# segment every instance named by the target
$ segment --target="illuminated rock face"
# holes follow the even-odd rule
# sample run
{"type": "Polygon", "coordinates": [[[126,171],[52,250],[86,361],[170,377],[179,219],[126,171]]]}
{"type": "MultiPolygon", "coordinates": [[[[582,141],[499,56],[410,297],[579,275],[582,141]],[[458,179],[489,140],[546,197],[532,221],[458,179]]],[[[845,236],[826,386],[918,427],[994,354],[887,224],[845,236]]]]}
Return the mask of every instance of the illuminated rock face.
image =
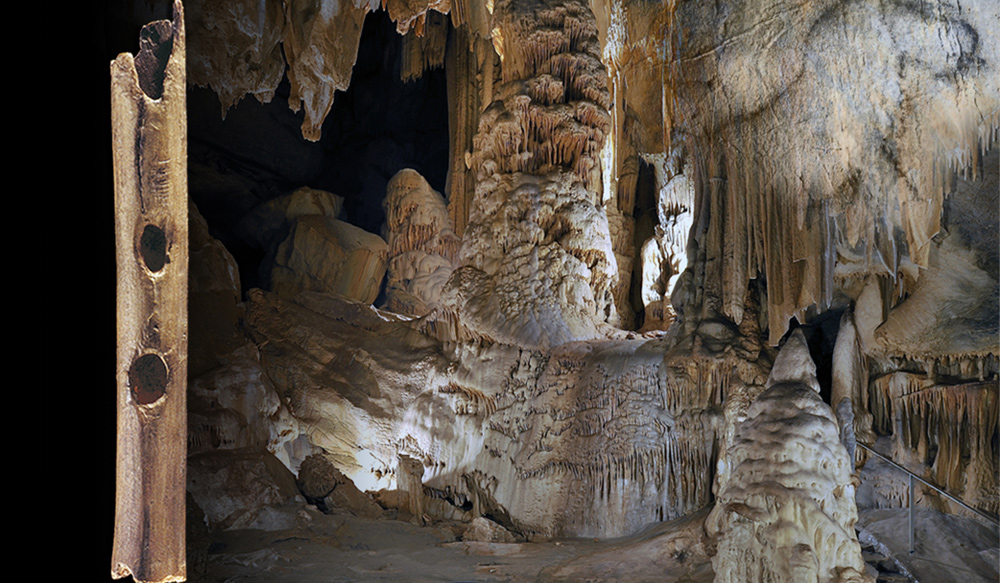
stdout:
{"type": "MultiPolygon", "coordinates": [[[[864,398],[869,434],[879,440],[879,449],[985,512],[1000,512],[1000,399],[998,395],[998,307],[1000,273],[997,250],[1000,245],[997,194],[1000,190],[1000,150],[994,147],[986,156],[977,180],[959,178],[945,203],[941,234],[931,249],[929,268],[922,270],[908,297],[895,305],[879,296],[878,287],[869,282],[855,305],[858,342],[864,352],[864,398]]],[[[862,471],[863,483],[858,500],[876,507],[898,507],[908,502],[908,490],[901,476],[872,460],[862,471]]],[[[919,499],[945,512],[949,504],[930,490],[918,491],[919,499]]]]}
{"type": "Polygon", "coordinates": [[[794,316],[801,322],[836,305],[841,293],[856,301],[865,280],[872,282],[893,305],[915,291],[924,270],[933,270],[942,232],[942,209],[955,172],[976,168],[983,149],[995,142],[1000,116],[1000,90],[996,68],[1000,60],[1000,42],[990,30],[1000,11],[995,2],[945,3],[933,19],[926,18],[916,6],[903,3],[834,5],[828,2],[794,6],[763,0],[718,6],[693,1],[679,4],[672,20],[685,40],[665,91],[677,101],[672,120],[674,145],[683,148],[691,165],[686,171],[701,201],[692,233],[698,252],[688,262],[703,264],[687,293],[702,312],[721,314],[739,322],[747,283],[753,278],[766,278],[769,342],[776,346],[794,316]]]}
{"type": "Polygon", "coordinates": [[[681,516],[710,503],[711,473],[721,420],[717,408],[732,384],[763,384],[766,370],[751,345],[727,355],[683,345],[668,352],[665,339],[602,340],[568,343],[552,350],[532,350],[469,339],[446,346],[419,330],[429,323],[405,319],[323,294],[304,293],[291,300],[257,290],[250,293],[246,321],[254,339],[270,339],[261,349],[261,362],[310,443],[321,449],[360,488],[371,491],[404,487],[402,463],[417,464],[424,491],[416,492],[426,514],[469,519],[484,513],[503,521],[506,527],[528,537],[573,536],[622,536],[652,522],[681,516]]]}
{"type": "Polygon", "coordinates": [[[437,304],[442,290],[452,273],[456,254],[461,241],[454,233],[446,205],[441,195],[432,189],[425,179],[413,169],[403,169],[389,183],[385,199],[387,240],[389,247],[389,264],[385,308],[394,312],[422,316],[437,304]]]}
{"type": "Polygon", "coordinates": [[[706,522],[706,531],[718,541],[713,563],[716,583],[792,582],[873,582],[864,574],[864,565],[854,529],[857,516],[852,479],[853,462],[841,442],[837,420],[829,406],[820,399],[814,366],[801,331],[793,332],[777,357],[765,390],[750,403],[745,420],[737,424],[733,441],[721,458],[729,468],[720,478],[715,507],[706,522]]]}
{"type": "Polygon", "coordinates": [[[610,291],[617,282],[617,268],[605,211],[600,206],[600,176],[599,153],[609,126],[607,86],[594,19],[585,3],[574,0],[549,3],[506,1],[495,3],[493,41],[502,59],[503,83],[496,91],[496,99],[480,117],[473,162],[477,172],[475,194],[460,254],[461,267],[449,287],[450,308],[462,323],[481,336],[516,345],[548,348],[570,341],[598,337],[598,324],[609,317],[614,308],[610,291]]]}

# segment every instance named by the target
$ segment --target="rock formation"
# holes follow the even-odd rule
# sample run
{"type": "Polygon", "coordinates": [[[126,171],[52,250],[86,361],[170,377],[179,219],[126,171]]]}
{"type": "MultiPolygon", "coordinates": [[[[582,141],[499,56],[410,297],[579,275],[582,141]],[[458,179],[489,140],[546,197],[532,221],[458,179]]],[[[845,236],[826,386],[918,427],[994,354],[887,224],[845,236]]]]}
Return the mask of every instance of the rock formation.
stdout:
{"type": "Polygon", "coordinates": [[[483,111],[474,143],[473,166],[477,169],[475,195],[464,235],[459,267],[448,289],[448,300],[460,323],[478,335],[529,347],[553,347],[568,341],[597,337],[598,323],[612,316],[611,288],[616,284],[617,266],[611,244],[607,217],[600,204],[600,166],[598,157],[608,125],[608,96],[594,18],[583,2],[568,1],[545,4],[530,2],[498,2],[494,9],[493,41],[502,62],[502,83],[496,90],[496,100],[483,111]]]}
{"type": "Polygon", "coordinates": [[[445,202],[441,195],[432,189],[425,179],[413,169],[403,169],[389,181],[385,199],[387,239],[389,250],[389,264],[385,308],[394,312],[421,316],[427,314],[439,301],[444,287],[453,272],[457,253],[461,240],[455,235],[445,202]]]}
{"type": "Polygon", "coordinates": [[[853,462],[840,440],[839,426],[832,410],[819,397],[819,385],[803,334],[799,329],[789,337],[778,356],[769,377],[766,390],[751,401],[744,420],[737,424],[732,442],[719,459],[729,467],[720,477],[715,507],[705,523],[710,536],[718,537],[716,554],[713,560],[717,582],[874,582],[864,575],[864,564],[854,528],[857,517],[852,480],[853,462]]]}
{"type": "Polygon", "coordinates": [[[401,456],[420,462],[427,506],[447,516],[501,515],[508,528],[528,536],[618,536],[652,521],[674,518],[701,507],[710,500],[711,470],[720,420],[716,410],[731,382],[763,384],[759,345],[729,347],[725,342],[738,340],[738,331],[707,329],[696,347],[681,345],[668,352],[666,340],[640,338],[569,343],[551,351],[531,350],[469,338],[448,348],[420,331],[423,324],[321,294],[303,293],[291,301],[257,289],[251,292],[246,323],[261,346],[261,361],[310,442],[328,453],[345,475],[366,491],[398,488],[401,456]]]}
{"type": "Polygon", "coordinates": [[[193,31],[188,70],[190,83],[211,88],[219,98],[223,116],[245,96],[252,95],[261,102],[270,102],[286,68],[281,45],[285,31],[285,16],[281,1],[269,1],[259,3],[246,1],[221,3],[193,0],[188,0],[188,28],[193,31]]]}
{"type": "Polygon", "coordinates": [[[245,230],[254,230],[258,243],[269,249],[272,260],[263,264],[265,279],[278,294],[293,295],[303,290],[319,291],[370,303],[377,298],[387,263],[387,247],[385,241],[377,236],[336,218],[340,210],[340,201],[330,193],[303,188],[283,197],[264,203],[252,217],[256,219],[245,230]]]}
{"type": "Polygon", "coordinates": [[[800,322],[835,305],[839,291],[856,301],[860,279],[876,282],[893,305],[912,292],[921,272],[932,267],[932,239],[941,236],[942,205],[955,171],[979,167],[981,151],[996,140],[998,97],[997,77],[989,72],[1000,55],[996,35],[980,34],[998,11],[990,2],[962,5],[943,4],[932,19],[905,3],[880,8],[864,4],[827,9],[827,5],[811,5],[774,17],[761,3],[741,3],[724,12],[698,2],[681,4],[672,18],[682,26],[705,26],[706,35],[688,34],[680,52],[672,91],[676,101],[671,126],[693,166],[689,172],[702,201],[693,233],[705,270],[695,283],[705,290],[700,309],[740,320],[747,281],[758,276],[766,280],[770,344],[777,344],[794,315],[800,322]]]}

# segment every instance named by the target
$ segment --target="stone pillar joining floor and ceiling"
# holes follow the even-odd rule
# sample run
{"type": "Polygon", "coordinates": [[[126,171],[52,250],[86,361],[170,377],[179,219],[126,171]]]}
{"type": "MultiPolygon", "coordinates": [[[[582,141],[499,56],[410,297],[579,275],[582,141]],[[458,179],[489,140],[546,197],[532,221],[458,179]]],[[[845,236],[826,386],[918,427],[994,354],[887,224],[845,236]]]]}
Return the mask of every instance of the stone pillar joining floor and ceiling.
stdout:
{"type": "Polygon", "coordinates": [[[596,23],[587,3],[574,0],[547,2],[516,0],[495,3],[492,41],[502,61],[502,82],[493,95],[495,100],[481,113],[471,166],[477,170],[475,194],[456,273],[450,284],[450,305],[464,325],[477,335],[512,344],[542,348],[597,336],[599,324],[614,316],[612,293],[618,272],[605,211],[601,204],[600,150],[610,125],[607,73],[601,62],[596,23]]]}
{"type": "Polygon", "coordinates": [[[112,132],[114,151],[117,253],[117,423],[118,427],[116,513],[112,568],[113,578],[133,577],[137,581],[182,581],[186,579],[185,530],[188,254],[187,132],[184,17],[180,0],[174,3],[174,21],[162,20],[147,24],[140,33],[140,51],[134,56],[125,52],[111,63],[112,101],[112,132]]]}
{"type": "Polygon", "coordinates": [[[837,419],[830,407],[821,400],[815,370],[803,334],[798,330],[791,335],[777,357],[765,390],[750,403],[745,420],[738,424],[728,449],[721,455],[716,505],[706,522],[706,531],[717,546],[713,562],[716,583],[798,582],[811,581],[822,583],[872,583],[871,577],[866,574],[854,527],[857,517],[853,461],[841,441],[837,419]]]}

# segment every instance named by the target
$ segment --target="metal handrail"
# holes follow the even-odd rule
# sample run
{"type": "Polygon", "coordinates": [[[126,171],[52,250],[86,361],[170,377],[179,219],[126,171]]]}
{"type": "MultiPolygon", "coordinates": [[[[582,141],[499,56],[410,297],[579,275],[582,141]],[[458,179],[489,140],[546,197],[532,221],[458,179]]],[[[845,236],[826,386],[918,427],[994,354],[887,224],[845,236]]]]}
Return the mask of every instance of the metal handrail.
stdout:
{"type": "Polygon", "coordinates": [[[922,483],[976,514],[986,519],[1000,527],[1000,521],[988,514],[973,507],[957,497],[949,493],[942,488],[922,478],[908,469],[885,456],[874,449],[858,441],[857,445],[874,454],[892,466],[904,472],[909,475],[909,498],[908,502],[909,518],[909,553],[913,555],[914,549],[914,516],[915,512],[914,495],[914,479],[922,483]]]}

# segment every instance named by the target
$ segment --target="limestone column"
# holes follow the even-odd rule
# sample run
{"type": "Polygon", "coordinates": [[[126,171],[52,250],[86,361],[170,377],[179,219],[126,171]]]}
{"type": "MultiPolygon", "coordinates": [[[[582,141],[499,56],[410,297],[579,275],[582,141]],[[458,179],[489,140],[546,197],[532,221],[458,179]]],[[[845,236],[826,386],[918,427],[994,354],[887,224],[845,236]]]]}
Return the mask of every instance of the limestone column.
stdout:
{"type": "Polygon", "coordinates": [[[596,19],[583,0],[498,0],[494,4],[491,40],[501,61],[502,80],[494,89],[491,103],[481,112],[469,167],[475,170],[474,196],[469,210],[458,267],[444,295],[454,299],[460,322],[477,336],[524,347],[542,348],[599,336],[598,327],[615,317],[612,292],[619,276],[602,195],[600,151],[611,124],[607,72],[601,62],[596,19]]]}

